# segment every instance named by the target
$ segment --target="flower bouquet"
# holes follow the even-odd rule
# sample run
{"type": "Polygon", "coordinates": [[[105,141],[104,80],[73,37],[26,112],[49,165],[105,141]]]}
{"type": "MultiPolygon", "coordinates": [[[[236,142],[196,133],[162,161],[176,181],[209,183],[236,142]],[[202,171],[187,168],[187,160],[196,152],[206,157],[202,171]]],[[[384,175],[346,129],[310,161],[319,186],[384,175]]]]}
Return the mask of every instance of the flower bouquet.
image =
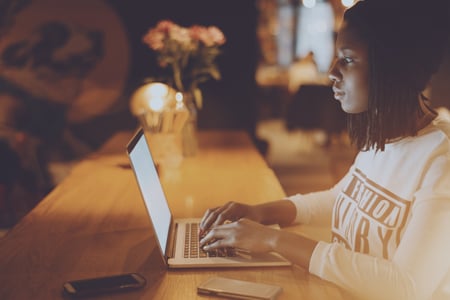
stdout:
{"type": "Polygon", "coordinates": [[[160,67],[165,68],[171,67],[171,78],[166,82],[178,91],[184,93],[188,92],[192,93],[197,110],[202,107],[202,96],[199,84],[210,79],[220,80],[221,76],[219,69],[215,62],[216,57],[220,54],[220,48],[226,41],[224,34],[220,29],[214,26],[205,27],[205,26],[194,25],[190,27],[182,27],[168,20],[162,20],[155,27],[150,29],[143,37],[143,42],[157,53],[157,61],[160,67]]]}

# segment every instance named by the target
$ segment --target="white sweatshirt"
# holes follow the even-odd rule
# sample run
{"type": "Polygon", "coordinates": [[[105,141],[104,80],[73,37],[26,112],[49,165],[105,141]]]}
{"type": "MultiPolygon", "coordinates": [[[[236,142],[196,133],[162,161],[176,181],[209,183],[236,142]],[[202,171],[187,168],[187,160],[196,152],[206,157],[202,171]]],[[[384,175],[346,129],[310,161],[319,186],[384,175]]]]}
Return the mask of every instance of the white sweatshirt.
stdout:
{"type": "Polygon", "coordinates": [[[386,145],[385,151],[372,151],[360,152],[346,176],[330,190],[303,195],[298,194],[288,198],[297,206],[296,222],[306,224],[328,223],[331,217],[332,243],[320,242],[316,247],[311,258],[309,272],[349,290],[358,299],[429,300],[450,267],[450,124],[441,120],[436,120],[413,137],[409,137],[386,145]]]}

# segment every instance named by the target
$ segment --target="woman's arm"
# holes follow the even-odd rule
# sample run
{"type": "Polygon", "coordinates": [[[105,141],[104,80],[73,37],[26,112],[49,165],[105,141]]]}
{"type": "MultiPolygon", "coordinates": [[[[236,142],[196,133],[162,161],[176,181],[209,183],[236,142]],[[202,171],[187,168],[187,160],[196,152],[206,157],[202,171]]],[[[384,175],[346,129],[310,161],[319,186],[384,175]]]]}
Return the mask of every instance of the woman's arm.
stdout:
{"type": "Polygon", "coordinates": [[[279,224],[281,226],[286,226],[292,224],[296,216],[296,208],[293,202],[283,200],[279,200],[275,201],[257,205],[254,206],[248,217],[250,219],[265,225],[275,224],[279,224]]]}
{"type": "Polygon", "coordinates": [[[334,186],[331,189],[307,194],[299,194],[291,196],[285,199],[292,201],[294,203],[296,211],[296,216],[293,222],[301,224],[322,225],[330,225],[334,203],[338,195],[350,179],[353,166],[352,166],[347,174],[334,186]]]}
{"type": "Polygon", "coordinates": [[[200,224],[200,228],[201,232],[205,232],[214,227],[223,224],[228,221],[236,221],[242,218],[246,218],[265,225],[276,224],[283,226],[291,225],[293,223],[301,223],[306,224],[310,223],[319,224],[329,224],[331,219],[331,213],[334,201],[348,179],[351,169],[347,175],[343,178],[332,188],[328,190],[303,195],[299,194],[283,199],[256,205],[248,205],[243,203],[231,201],[222,206],[214,208],[208,209],[205,213],[200,224]]]}

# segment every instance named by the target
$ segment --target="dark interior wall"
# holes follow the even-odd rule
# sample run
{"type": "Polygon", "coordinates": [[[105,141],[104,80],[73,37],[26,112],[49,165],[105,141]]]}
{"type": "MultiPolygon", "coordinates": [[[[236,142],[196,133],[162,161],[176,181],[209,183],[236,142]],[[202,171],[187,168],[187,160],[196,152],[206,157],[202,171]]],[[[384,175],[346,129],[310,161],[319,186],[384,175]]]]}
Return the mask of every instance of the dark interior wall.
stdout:
{"type": "MultiPolygon", "coordinates": [[[[223,31],[228,41],[222,48],[223,52],[217,59],[222,75],[222,81],[208,81],[201,86],[204,93],[204,107],[199,113],[199,128],[240,128],[253,133],[256,120],[256,86],[254,78],[258,50],[256,36],[257,9],[254,0],[235,0],[221,1],[199,0],[167,0],[163,1],[149,0],[105,0],[115,11],[120,18],[127,35],[130,52],[128,79],[122,95],[112,108],[93,118],[80,122],[64,123],[64,106],[56,106],[58,122],[45,122],[53,119],[50,114],[54,104],[19,89],[0,78],[0,92],[12,93],[18,98],[25,99],[23,102],[37,106],[42,116],[43,124],[28,124],[30,130],[39,129],[38,135],[43,136],[50,140],[59,138],[63,130],[55,132],[55,128],[68,128],[78,138],[94,148],[99,146],[117,130],[136,128],[137,122],[129,110],[129,99],[131,94],[146,78],[160,74],[162,70],[157,66],[155,55],[142,41],[143,35],[160,20],[169,19],[183,26],[197,25],[215,25],[223,31]]],[[[91,4],[94,8],[98,1],[83,2],[83,7],[91,4]]],[[[24,2],[25,10],[27,4],[38,3],[39,0],[28,0],[24,2]]],[[[68,14],[81,14],[86,10],[69,12],[63,11],[68,14]]],[[[37,116],[37,110],[33,109],[33,116],[37,116]]],[[[103,19],[100,13],[97,18],[103,19]]],[[[117,43],[124,42],[117,39],[117,43]]]]}

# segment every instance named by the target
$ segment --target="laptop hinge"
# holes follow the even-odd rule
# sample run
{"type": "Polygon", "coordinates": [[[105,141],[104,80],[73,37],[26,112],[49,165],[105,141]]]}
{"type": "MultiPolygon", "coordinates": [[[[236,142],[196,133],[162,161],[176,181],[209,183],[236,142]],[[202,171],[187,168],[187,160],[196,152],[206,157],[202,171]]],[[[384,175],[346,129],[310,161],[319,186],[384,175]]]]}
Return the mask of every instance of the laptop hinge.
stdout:
{"type": "Polygon", "coordinates": [[[170,228],[170,232],[169,237],[170,237],[168,242],[167,249],[167,256],[168,258],[172,258],[176,255],[175,254],[177,235],[177,231],[178,223],[173,223],[172,221],[170,228]]]}

